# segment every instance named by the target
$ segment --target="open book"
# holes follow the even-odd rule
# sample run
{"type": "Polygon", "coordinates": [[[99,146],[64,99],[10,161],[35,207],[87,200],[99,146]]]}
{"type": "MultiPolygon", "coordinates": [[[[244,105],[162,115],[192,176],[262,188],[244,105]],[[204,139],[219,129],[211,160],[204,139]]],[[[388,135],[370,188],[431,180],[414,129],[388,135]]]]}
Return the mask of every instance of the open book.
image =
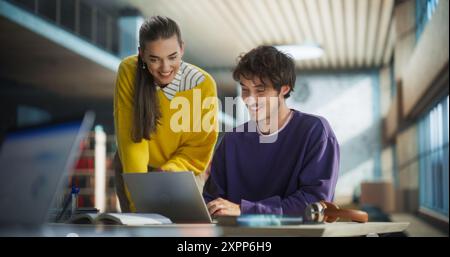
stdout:
{"type": "Polygon", "coordinates": [[[67,221],[67,223],[76,224],[95,224],[118,225],[147,225],[168,224],[172,223],[170,219],[164,216],[158,214],[150,213],[105,213],[101,214],[91,213],[87,213],[83,214],[79,214],[74,216],[67,221]]]}

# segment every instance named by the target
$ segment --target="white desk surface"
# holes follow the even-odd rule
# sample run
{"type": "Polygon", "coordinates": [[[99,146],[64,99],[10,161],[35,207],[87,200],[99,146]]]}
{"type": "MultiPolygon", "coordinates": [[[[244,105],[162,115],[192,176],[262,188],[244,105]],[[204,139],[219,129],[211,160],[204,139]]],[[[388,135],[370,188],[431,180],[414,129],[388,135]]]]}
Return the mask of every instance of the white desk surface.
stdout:
{"type": "Polygon", "coordinates": [[[342,222],[322,224],[291,225],[287,226],[253,227],[218,226],[214,224],[180,224],[137,226],[97,225],[79,225],[57,224],[48,224],[38,229],[29,230],[19,229],[0,229],[0,236],[33,236],[63,237],[67,236],[96,237],[129,237],[206,237],[229,236],[275,236],[326,237],[364,236],[374,234],[380,234],[398,232],[404,231],[410,224],[406,222],[372,222],[364,223],[342,222]]]}
{"type": "Polygon", "coordinates": [[[335,222],[337,223],[317,224],[294,225],[284,226],[260,227],[256,228],[246,227],[221,227],[223,230],[223,235],[228,236],[290,236],[313,237],[336,237],[359,236],[364,236],[372,234],[380,234],[398,232],[404,231],[410,224],[406,222],[371,222],[365,223],[343,222],[335,222]]]}

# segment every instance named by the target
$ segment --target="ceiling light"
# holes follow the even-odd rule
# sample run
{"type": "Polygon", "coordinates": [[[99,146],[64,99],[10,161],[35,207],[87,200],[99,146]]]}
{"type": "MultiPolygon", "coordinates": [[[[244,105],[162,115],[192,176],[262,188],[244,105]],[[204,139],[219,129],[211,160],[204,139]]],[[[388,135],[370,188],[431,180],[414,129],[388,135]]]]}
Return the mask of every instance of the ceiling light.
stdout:
{"type": "Polygon", "coordinates": [[[319,45],[315,44],[299,44],[297,45],[279,45],[275,46],[278,50],[287,54],[291,56],[296,60],[304,60],[320,58],[324,54],[324,50],[319,45]]]}

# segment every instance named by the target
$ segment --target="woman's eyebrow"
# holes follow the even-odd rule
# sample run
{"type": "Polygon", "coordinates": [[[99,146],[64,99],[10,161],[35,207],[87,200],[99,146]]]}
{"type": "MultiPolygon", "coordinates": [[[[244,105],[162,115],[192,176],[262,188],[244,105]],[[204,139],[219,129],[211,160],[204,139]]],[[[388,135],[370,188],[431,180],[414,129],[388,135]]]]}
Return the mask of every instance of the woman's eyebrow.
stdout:
{"type": "MultiPolygon", "coordinates": [[[[161,57],[150,54],[149,53],[149,57],[152,58],[157,58],[157,59],[161,58],[161,57]]],[[[178,54],[177,50],[176,52],[174,52],[167,56],[170,57],[171,57],[177,54],[178,54]]]]}

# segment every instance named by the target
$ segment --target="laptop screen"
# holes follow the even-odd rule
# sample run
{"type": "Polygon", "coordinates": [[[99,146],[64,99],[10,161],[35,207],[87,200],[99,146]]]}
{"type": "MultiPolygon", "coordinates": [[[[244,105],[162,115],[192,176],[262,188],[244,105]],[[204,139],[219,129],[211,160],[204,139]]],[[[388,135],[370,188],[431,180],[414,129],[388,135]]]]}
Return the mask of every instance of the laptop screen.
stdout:
{"type": "Polygon", "coordinates": [[[90,128],[92,124],[86,127],[82,120],[62,123],[33,128],[25,129],[8,134],[2,144],[0,150],[0,205],[2,209],[0,213],[0,224],[40,224],[44,222],[53,199],[68,171],[73,165],[78,153],[80,140],[90,128]]]}

